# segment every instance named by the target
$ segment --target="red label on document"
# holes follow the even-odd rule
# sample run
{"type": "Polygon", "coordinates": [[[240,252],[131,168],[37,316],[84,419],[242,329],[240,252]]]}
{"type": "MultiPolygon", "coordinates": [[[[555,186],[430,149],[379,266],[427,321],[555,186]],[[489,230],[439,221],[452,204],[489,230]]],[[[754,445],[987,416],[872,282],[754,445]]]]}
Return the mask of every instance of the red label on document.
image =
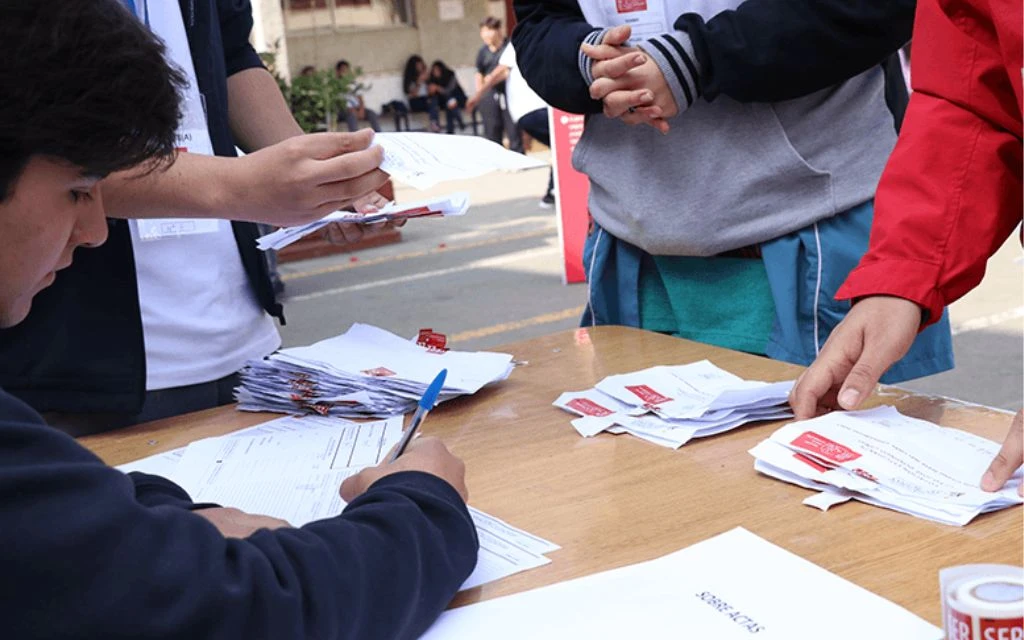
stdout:
{"type": "Polygon", "coordinates": [[[624,387],[638,397],[646,404],[651,405],[656,405],[671,401],[672,399],[663,395],[646,385],[633,385],[624,387]]]}
{"type": "Polygon", "coordinates": [[[378,367],[373,369],[363,370],[361,373],[368,376],[377,377],[387,377],[396,375],[394,372],[384,367],[378,367]]]}
{"type": "Polygon", "coordinates": [[[813,432],[807,431],[792,441],[793,445],[806,450],[837,463],[842,463],[854,460],[862,456],[845,446],[813,432]]]}
{"type": "Polygon", "coordinates": [[[647,0],[616,0],[617,13],[627,13],[639,11],[647,11],[647,0]]]}
{"type": "Polygon", "coordinates": [[[792,457],[810,466],[816,470],[822,473],[829,471],[829,469],[812,458],[802,453],[794,453],[792,457]]]}
{"type": "Polygon", "coordinates": [[[567,403],[567,407],[572,409],[584,415],[590,416],[603,417],[613,413],[614,412],[588,399],[582,398],[576,398],[567,403]]]}

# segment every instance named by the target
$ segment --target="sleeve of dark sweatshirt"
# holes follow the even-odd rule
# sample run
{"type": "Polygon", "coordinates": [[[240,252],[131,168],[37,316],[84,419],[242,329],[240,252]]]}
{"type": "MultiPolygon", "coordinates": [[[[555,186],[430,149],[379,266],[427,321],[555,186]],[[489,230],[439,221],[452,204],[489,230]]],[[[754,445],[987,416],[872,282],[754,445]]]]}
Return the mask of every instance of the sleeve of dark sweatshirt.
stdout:
{"type": "Polygon", "coordinates": [[[169,485],[153,491],[106,465],[67,436],[49,428],[25,405],[0,391],[0,545],[4,576],[0,583],[0,610],[4,615],[4,637],[87,638],[183,638],[268,639],[417,638],[442,611],[476,564],[478,541],[466,506],[452,487],[439,478],[417,472],[404,472],[381,479],[339,516],[297,529],[263,530],[246,539],[226,539],[204,519],[182,508],[189,503],[169,485]]]}
{"type": "MultiPolygon", "coordinates": [[[[706,20],[697,13],[684,13],[674,23],[675,31],[646,42],[643,49],[653,55],[664,71],[676,66],[687,89],[709,101],[723,94],[742,102],[773,102],[797,98],[842,82],[880,64],[911,39],[915,0],[746,0],[735,9],[721,12],[706,20]],[[661,46],[650,46],[657,40],[661,46]]],[[[676,101],[685,109],[685,92],[680,88],[676,101]]]]}
{"type": "Polygon", "coordinates": [[[580,45],[587,39],[600,31],[586,22],[576,0],[515,0],[514,5],[517,22],[512,38],[520,71],[530,86],[547,104],[572,113],[592,114],[602,112],[602,103],[590,97],[589,86],[580,71],[581,57],[580,45]]]}
{"type": "Polygon", "coordinates": [[[249,40],[249,36],[253,26],[252,8],[250,0],[217,0],[218,17],[223,45],[225,60],[226,73],[228,77],[249,68],[264,67],[262,62],[249,40]]]}

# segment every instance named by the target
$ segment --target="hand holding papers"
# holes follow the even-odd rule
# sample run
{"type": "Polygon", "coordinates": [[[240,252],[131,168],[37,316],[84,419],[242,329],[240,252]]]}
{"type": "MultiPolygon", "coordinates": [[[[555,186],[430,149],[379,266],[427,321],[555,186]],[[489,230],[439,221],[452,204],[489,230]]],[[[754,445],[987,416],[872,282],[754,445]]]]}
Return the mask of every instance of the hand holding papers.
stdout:
{"type": "Polygon", "coordinates": [[[423,636],[424,640],[488,639],[497,640],[588,638],[597,639],[645,638],[674,638],[718,640],[744,640],[753,637],[765,640],[862,640],[866,639],[939,640],[943,632],[905,610],[742,529],[733,530],[659,559],[447,611],[423,636]]]}
{"type": "Polygon", "coordinates": [[[678,448],[694,437],[704,437],[724,432],[753,421],[782,419],[791,416],[785,404],[792,382],[768,383],[744,380],[719,368],[706,360],[692,364],[677,366],[661,366],[606,378],[593,389],[562,394],[553,404],[581,417],[571,423],[582,436],[591,437],[603,431],[611,433],[627,433],[662,446],[678,448]]]}
{"type": "Polygon", "coordinates": [[[448,374],[438,402],[461,395],[474,393],[487,384],[506,379],[513,368],[511,355],[485,352],[462,352],[424,347],[378,328],[356,323],[344,334],[309,346],[284,349],[261,361],[250,361],[240,374],[241,385],[235,390],[240,410],[300,414],[305,413],[346,417],[383,417],[412,411],[439,369],[447,368],[448,374]]]}
{"type": "Polygon", "coordinates": [[[447,196],[398,205],[393,203],[374,213],[363,213],[338,211],[329,215],[318,221],[304,225],[280,229],[256,239],[259,250],[279,250],[333,223],[339,222],[344,223],[375,224],[427,217],[464,216],[469,209],[470,199],[469,193],[459,192],[447,196]]]}
{"type": "Polygon", "coordinates": [[[475,136],[456,136],[427,133],[377,133],[373,141],[384,149],[384,158],[379,168],[399,181],[419,189],[425,189],[446,181],[473,178],[496,170],[515,171],[546,166],[544,162],[507,150],[502,146],[487,139],[475,136]]]}
{"type": "Polygon", "coordinates": [[[982,491],[978,485],[987,465],[999,449],[998,444],[969,433],[901,415],[894,407],[881,407],[859,412],[835,412],[810,420],[787,424],[749,452],[756,458],[755,469],[769,476],[821,492],[803,502],[822,509],[853,499],[947,524],[964,526],[979,514],[1004,508],[1024,502],[1015,492],[1021,481],[1021,471],[1000,491],[993,493],[982,491]]]}

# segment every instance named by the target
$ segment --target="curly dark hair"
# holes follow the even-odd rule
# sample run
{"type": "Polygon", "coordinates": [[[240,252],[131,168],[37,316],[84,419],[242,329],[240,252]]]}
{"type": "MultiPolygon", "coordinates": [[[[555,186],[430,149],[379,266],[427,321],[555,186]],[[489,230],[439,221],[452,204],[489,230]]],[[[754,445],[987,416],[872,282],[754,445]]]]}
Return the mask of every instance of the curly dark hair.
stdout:
{"type": "Polygon", "coordinates": [[[153,170],[173,161],[176,131],[180,117],[180,96],[187,80],[167,63],[162,44],[117,0],[58,0],[51,2],[0,0],[0,155],[0,201],[6,199],[30,158],[38,154],[60,159],[82,168],[85,175],[102,177],[112,172],[141,165],[153,170]]]}

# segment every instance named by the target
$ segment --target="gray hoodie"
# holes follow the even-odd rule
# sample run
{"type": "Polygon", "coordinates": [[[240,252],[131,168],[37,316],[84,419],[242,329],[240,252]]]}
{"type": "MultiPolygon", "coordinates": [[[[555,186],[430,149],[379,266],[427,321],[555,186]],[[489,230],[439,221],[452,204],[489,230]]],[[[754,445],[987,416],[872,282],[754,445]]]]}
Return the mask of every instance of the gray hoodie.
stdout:
{"type": "MultiPolygon", "coordinates": [[[[572,160],[575,168],[591,177],[590,209],[595,221],[610,233],[655,255],[707,256],[770,240],[843,212],[872,198],[880,175],[897,137],[885,100],[883,72],[878,67],[833,87],[798,99],[773,103],[741,103],[721,95],[711,102],[695,98],[697,69],[688,37],[677,32],[638,43],[659,64],[682,112],[670,120],[671,130],[667,136],[648,126],[630,126],[599,114],[589,118],[572,160]]],[[[580,3],[591,25],[604,17],[592,7],[605,0],[580,3]]],[[[581,71],[587,77],[590,69],[581,58],[581,71]]]]}

